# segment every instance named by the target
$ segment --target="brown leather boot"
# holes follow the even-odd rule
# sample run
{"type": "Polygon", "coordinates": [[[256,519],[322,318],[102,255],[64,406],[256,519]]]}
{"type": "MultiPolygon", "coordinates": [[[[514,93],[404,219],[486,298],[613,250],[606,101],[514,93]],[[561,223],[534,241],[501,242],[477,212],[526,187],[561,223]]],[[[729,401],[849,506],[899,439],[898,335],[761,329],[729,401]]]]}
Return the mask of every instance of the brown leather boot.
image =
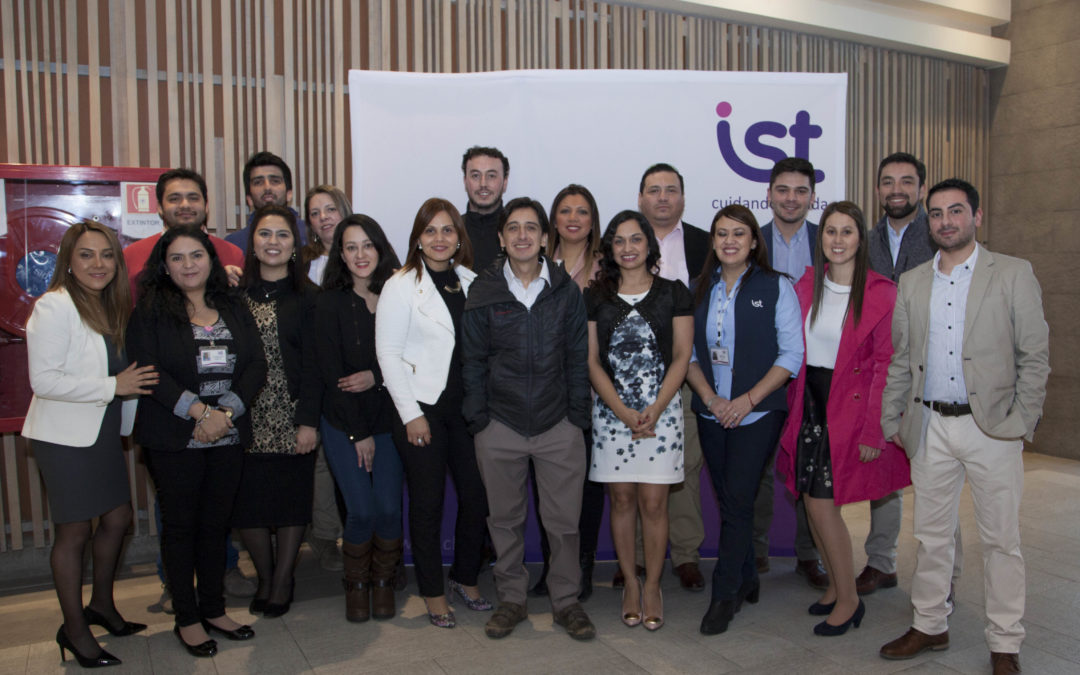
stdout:
{"type": "Polygon", "coordinates": [[[368,541],[361,544],[354,544],[347,542],[343,542],[344,573],[343,586],[345,590],[346,608],[346,619],[351,622],[365,622],[371,617],[371,572],[373,553],[372,541],[368,541]]]}
{"type": "Polygon", "coordinates": [[[394,590],[394,585],[398,562],[402,555],[403,539],[399,538],[392,540],[386,540],[377,536],[373,538],[374,550],[372,561],[372,613],[375,619],[386,619],[393,618],[396,613],[394,590]]]}

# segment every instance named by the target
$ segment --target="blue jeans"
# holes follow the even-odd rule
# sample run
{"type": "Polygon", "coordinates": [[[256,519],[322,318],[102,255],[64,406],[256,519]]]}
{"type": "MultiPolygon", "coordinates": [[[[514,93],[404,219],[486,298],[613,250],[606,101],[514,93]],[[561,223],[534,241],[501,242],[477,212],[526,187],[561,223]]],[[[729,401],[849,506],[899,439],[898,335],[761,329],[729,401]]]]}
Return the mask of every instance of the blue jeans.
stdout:
{"type": "Polygon", "coordinates": [[[785,411],[772,411],[756,422],[727,430],[719,423],[698,417],[699,437],[719,505],[721,520],[718,557],[712,576],[712,600],[734,600],[743,584],[752,585],[757,579],[752,541],[753,533],[754,502],[758,491],[761,475],[777,444],[786,416],[785,411]]]}
{"type": "Polygon", "coordinates": [[[372,473],[360,468],[355,447],[346,434],[328,423],[324,417],[320,426],[324,451],[332,474],[345,500],[347,513],[343,538],[348,543],[361,544],[372,539],[373,533],[382,539],[393,540],[402,537],[401,507],[402,499],[403,473],[401,459],[389,433],[374,434],[375,452],[372,473]]]}

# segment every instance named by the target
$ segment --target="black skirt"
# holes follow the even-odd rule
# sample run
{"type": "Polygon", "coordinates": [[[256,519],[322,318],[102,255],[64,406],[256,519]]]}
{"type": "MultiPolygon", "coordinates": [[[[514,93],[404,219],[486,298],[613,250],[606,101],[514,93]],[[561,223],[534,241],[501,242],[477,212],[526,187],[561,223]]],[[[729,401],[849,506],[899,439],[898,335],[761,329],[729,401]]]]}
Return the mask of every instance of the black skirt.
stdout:
{"type": "Polygon", "coordinates": [[[245,453],[240,484],[233,510],[232,525],[237,528],[282,527],[308,524],[311,520],[312,509],[315,451],[302,455],[293,455],[266,453],[245,453]]]}
{"type": "Polygon", "coordinates": [[[799,492],[814,498],[825,499],[833,499],[833,484],[831,460],[826,413],[826,408],[833,370],[821,367],[807,366],[805,379],[803,416],[798,438],[796,458],[796,486],[799,492]]]}

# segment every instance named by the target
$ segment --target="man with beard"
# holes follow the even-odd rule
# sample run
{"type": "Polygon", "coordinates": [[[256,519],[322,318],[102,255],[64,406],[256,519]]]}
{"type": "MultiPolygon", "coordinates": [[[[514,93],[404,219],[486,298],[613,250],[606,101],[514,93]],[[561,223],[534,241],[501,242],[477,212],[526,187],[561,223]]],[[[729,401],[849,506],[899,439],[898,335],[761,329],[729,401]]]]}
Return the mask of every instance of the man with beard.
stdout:
{"type": "MultiPolygon", "coordinates": [[[[789,157],[776,162],[771,172],[767,196],[774,218],[760,229],[767,246],[770,265],[777,271],[788,275],[794,283],[813,265],[818,226],[807,220],[806,216],[814,202],[816,181],[814,167],[810,161],[797,157],[789,157]]],[[[754,508],[754,528],[753,537],[756,565],[759,573],[769,572],[769,536],[773,515],[775,482],[774,473],[775,461],[771,458],[763,471],[754,508]]],[[[811,535],[803,501],[798,499],[795,506],[795,520],[796,528],[794,546],[797,559],[796,572],[805,577],[812,587],[823,590],[828,586],[829,579],[811,535]]]]}
{"type": "Polygon", "coordinates": [[[883,395],[881,424],[883,435],[905,449],[910,459],[914,498],[913,531],[919,544],[910,594],[914,612],[911,628],[901,637],[881,647],[880,654],[885,659],[909,659],[926,650],[943,650],[949,647],[948,617],[952,609],[949,584],[959,503],[965,478],[970,486],[978,530],[983,546],[985,632],[994,675],[1020,672],[1018,655],[1024,636],[1025,566],[1020,547],[1019,513],[1023,479],[1023,439],[1031,441],[1042,412],[1048,375],[1048,327],[1044,318],[1040,287],[1029,262],[987,250],[974,240],[982,219],[978,193],[971,184],[953,177],[930,188],[927,199],[929,230],[940,251],[932,259],[901,277],[892,324],[893,354],[883,395]]]}
{"type": "MultiPolygon", "coordinates": [[[[918,159],[907,152],[897,152],[886,157],[879,163],[876,192],[885,213],[868,235],[870,266],[875,271],[897,283],[903,273],[931,259],[937,249],[932,239],[926,213],[921,203],[926,193],[926,166],[918,159]]],[[[857,578],[856,587],[859,595],[867,595],[881,588],[891,588],[897,586],[896,553],[902,518],[902,490],[870,502],[871,524],[864,546],[867,557],[867,564],[857,578]]],[[[962,550],[958,527],[953,583],[959,579],[962,562],[962,550]]]]}
{"type": "Polygon", "coordinates": [[[462,168],[468,201],[463,217],[474,255],[473,270],[479,273],[491,267],[499,255],[500,249],[498,226],[503,206],[502,199],[508,185],[509,160],[501,151],[493,147],[473,146],[465,152],[462,161],[462,168]]]}
{"type": "Polygon", "coordinates": [[[926,213],[921,204],[926,192],[926,166],[910,153],[898,152],[885,157],[879,164],[877,180],[877,194],[884,211],[882,218],[873,228],[869,237],[869,252],[871,269],[897,283],[902,273],[919,265],[933,257],[936,249],[931,237],[926,213]]]}
{"type": "Polygon", "coordinates": [[[307,243],[307,229],[300,214],[291,207],[293,182],[291,170],[282,158],[270,152],[263,151],[253,154],[246,163],[243,170],[243,181],[246,194],[246,202],[250,211],[247,225],[239,230],[228,235],[225,239],[246,253],[252,216],[259,207],[271,204],[289,208],[296,217],[301,246],[307,243]]]}

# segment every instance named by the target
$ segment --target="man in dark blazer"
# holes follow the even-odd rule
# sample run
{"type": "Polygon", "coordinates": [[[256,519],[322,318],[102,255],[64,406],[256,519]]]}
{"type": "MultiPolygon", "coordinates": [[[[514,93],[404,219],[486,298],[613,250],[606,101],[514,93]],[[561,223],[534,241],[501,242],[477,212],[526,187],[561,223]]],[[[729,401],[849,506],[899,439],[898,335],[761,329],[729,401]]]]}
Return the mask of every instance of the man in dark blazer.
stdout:
{"type": "MultiPolygon", "coordinates": [[[[869,254],[871,269],[897,283],[903,273],[920,265],[933,257],[937,249],[931,237],[927,215],[921,203],[926,194],[926,166],[918,159],[907,152],[897,152],[885,157],[879,164],[877,176],[877,194],[884,213],[869,234],[869,254]]],[[[864,547],[867,557],[867,564],[857,578],[857,590],[860,595],[870,594],[879,588],[888,588],[897,586],[896,553],[902,518],[902,490],[871,502],[871,525],[864,547]]],[[[954,584],[959,578],[962,565],[962,551],[959,528],[956,534],[957,545],[953,577],[954,584]]]]}
{"type": "MultiPolygon", "coordinates": [[[[679,280],[688,286],[701,272],[711,245],[709,233],[682,221],[685,202],[683,177],[671,164],[657,163],[645,170],[639,184],[638,207],[653,228],[660,246],[661,253],[659,276],[671,280],[679,280]]],[[[703,460],[695,416],[690,407],[690,388],[684,383],[682,388],[684,419],[684,482],[673,486],[669,494],[669,537],[672,565],[683,589],[700,593],[706,584],[699,568],[700,555],[699,550],[704,534],[700,497],[700,477],[703,460]]],[[[636,561],[643,561],[640,526],[637,535],[636,561]]],[[[624,581],[617,571],[612,586],[619,587],[624,581]]]]}
{"type": "Polygon", "coordinates": [[[926,213],[921,203],[926,193],[926,166],[910,153],[898,152],[885,157],[879,164],[877,179],[877,195],[885,213],[872,229],[869,239],[870,268],[898,283],[901,274],[932,258],[937,249],[931,237],[926,213]]]}
{"type": "MultiPolygon", "coordinates": [[[[816,184],[815,169],[810,161],[798,157],[788,157],[776,163],[771,172],[767,196],[774,218],[761,228],[766,245],[770,264],[776,270],[790,276],[793,283],[803,275],[807,267],[812,266],[816,249],[817,225],[809,221],[806,217],[814,201],[816,184]]],[[[774,458],[768,461],[762,475],[755,504],[754,533],[755,560],[760,574],[769,571],[769,533],[773,516],[775,481],[774,458]]],[[[800,498],[796,503],[796,529],[794,545],[797,558],[796,572],[806,577],[811,586],[822,590],[828,586],[828,574],[821,562],[810,531],[803,502],[800,498]]]]}

